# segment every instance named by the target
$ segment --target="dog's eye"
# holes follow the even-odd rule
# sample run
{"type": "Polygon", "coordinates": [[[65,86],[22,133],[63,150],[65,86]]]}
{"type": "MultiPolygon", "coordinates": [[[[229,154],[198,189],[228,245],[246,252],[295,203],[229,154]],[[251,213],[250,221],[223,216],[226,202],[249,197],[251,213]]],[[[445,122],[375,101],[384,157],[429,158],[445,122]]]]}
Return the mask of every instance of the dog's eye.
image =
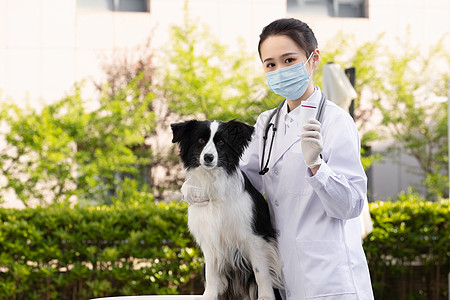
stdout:
{"type": "Polygon", "coordinates": [[[225,143],[221,140],[218,140],[217,143],[217,145],[221,146],[222,145],[225,143]]]}
{"type": "Polygon", "coordinates": [[[198,143],[202,145],[205,144],[205,140],[201,138],[199,140],[198,138],[198,143]]]}

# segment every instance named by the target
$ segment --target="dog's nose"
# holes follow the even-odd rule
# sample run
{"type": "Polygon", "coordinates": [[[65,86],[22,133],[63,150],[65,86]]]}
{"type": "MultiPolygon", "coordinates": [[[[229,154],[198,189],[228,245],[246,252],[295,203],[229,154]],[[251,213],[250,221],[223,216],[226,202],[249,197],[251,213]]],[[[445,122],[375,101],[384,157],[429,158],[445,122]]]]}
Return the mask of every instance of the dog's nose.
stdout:
{"type": "Polygon", "coordinates": [[[206,163],[210,163],[214,160],[214,156],[211,154],[205,154],[204,156],[204,160],[206,163]]]}

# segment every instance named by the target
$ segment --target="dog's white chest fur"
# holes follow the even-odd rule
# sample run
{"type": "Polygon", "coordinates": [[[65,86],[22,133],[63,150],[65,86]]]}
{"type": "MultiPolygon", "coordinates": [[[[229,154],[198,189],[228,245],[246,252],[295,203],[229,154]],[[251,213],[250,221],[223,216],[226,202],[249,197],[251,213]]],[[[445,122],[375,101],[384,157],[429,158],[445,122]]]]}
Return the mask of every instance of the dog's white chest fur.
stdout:
{"type": "MultiPolygon", "coordinates": [[[[245,244],[252,232],[251,226],[253,205],[250,197],[243,188],[243,178],[241,174],[237,173],[230,176],[221,170],[217,169],[213,171],[204,171],[200,169],[193,170],[195,176],[204,177],[202,181],[205,185],[203,188],[207,191],[210,201],[208,205],[204,206],[191,205],[189,209],[188,222],[189,228],[192,233],[201,247],[210,247],[217,249],[210,249],[220,255],[222,259],[227,260],[234,255],[235,250],[245,244]],[[219,253],[219,249],[229,249],[234,253],[219,253]]],[[[238,249],[245,252],[245,249],[238,249]]]]}

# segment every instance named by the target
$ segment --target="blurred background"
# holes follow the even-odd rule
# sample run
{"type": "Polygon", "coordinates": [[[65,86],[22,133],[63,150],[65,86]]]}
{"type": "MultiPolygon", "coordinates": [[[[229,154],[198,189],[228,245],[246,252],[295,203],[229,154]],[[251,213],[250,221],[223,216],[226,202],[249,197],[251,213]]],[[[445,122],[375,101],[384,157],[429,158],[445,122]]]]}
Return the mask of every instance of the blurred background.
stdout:
{"type": "MultiPolygon", "coordinates": [[[[74,92],[74,86],[81,84],[80,91],[86,106],[97,108],[99,95],[106,85],[111,89],[119,88],[140,71],[146,70],[147,90],[153,93],[149,111],[156,114],[155,125],[160,123],[170,113],[186,115],[175,107],[166,111],[164,107],[174,98],[167,99],[169,86],[167,70],[182,71],[176,61],[176,47],[195,46],[195,55],[214,56],[214,45],[223,47],[209,63],[214,64],[225,56],[235,56],[234,60],[243,60],[247,65],[248,78],[242,76],[251,91],[242,102],[258,101],[267,94],[267,88],[262,82],[253,82],[263,75],[257,52],[257,45],[261,29],[273,20],[282,17],[296,17],[308,23],[315,33],[322,56],[322,64],[333,61],[345,68],[356,68],[356,90],[358,94],[355,119],[362,133],[372,132],[363,145],[373,153],[383,153],[389,148],[389,155],[374,162],[369,171],[369,200],[386,200],[411,186],[426,197],[430,192],[424,182],[439,181],[439,174],[448,174],[448,163],[427,162],[426,158],[441,150],[447,156],[446,149],[427,149],[446,147],[444,135],[440,142],[423,141],[425,149],[413,151],[407,141],[402,141],[406,134],[394,129],[397,115],[414,118],[398,106],[410,96],[423,110],[433,110],[447,101],[448,58],[450,51],[450,0],[382,1],[354,0],[238,0],[191,0],[188,5],[182,0],[77,0],[55,1],[0,0],[0,102],[13,103],[20,107],[40,110],[46,105],[53,104],[74,92]],[[196,33],[189,32],[177,34],[196,36],[188,41],[175,40],[174,25],[181,30],[188,30],[187,26],[195,26],[196,33]],[[373,110],[375,100],[381,107],[373,110]],[[399,89],[405,89],[402,95],[396,94],[399,89]]],[[[146,144],[154,155],[164,154],[171,145],[162,126],[147,132],[146,144]]],[[[150,167],[154,184],[169,180],[163,166],[154,161],[150,167]]],[[[266,106],[260,102],[246,121],[252,122],[263,109],[272,107],[270,101],[266,106]]],[[[8,194],[6,206],[17,206],[13,194],[8,194]]],[[[321,84],[320,70],[315,74],[317,85],[321,84]]],[[[226,73],[233,61],[220,71],[226,73]]],[[[223,118],[240,116],[224,113],[223,118]]],[[[188,86],[191,82],[182,79],[181,84],[188,86]]],[[[218,87],[216,92],[223,92],[224,87],[218,87]]],[[[192,115],[200,111],[192,109],[192,115]]],[[[417,136],[418,141],[426,136],[417,136]]]]}

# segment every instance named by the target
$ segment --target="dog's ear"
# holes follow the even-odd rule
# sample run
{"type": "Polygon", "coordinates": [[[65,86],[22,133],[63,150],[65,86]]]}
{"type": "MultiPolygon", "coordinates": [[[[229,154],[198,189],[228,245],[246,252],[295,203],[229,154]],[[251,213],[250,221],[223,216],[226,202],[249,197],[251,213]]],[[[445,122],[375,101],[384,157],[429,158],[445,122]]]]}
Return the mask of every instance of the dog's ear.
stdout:
{"type": "Polygon", "coordinates": [[[182,122],[180,123],[173,123],[170,125],[172,130],[173,136],[172,143],[175,143],[180,142],[184,132],[186,126],[186,122],[182,122]]]}
{"type": "Polygon", "coordinates": [[[172,130],[173,136],[172,143],[176,143],[181,141],[187,129],[195,125],[197,122],[196,120],[193,120],[184,122],[177,123],[173,123],[170,125],[172,130]]]}
{"type": "Polygon", "coordinates": [[[228,130],[229,134],[229,141],[230,143],[240,147],[245,148],[251,140],[253,132],[254,132],[254,127],[249,125],[245,123],[234,120],[227,122],[225,126],[228,130]]]}

